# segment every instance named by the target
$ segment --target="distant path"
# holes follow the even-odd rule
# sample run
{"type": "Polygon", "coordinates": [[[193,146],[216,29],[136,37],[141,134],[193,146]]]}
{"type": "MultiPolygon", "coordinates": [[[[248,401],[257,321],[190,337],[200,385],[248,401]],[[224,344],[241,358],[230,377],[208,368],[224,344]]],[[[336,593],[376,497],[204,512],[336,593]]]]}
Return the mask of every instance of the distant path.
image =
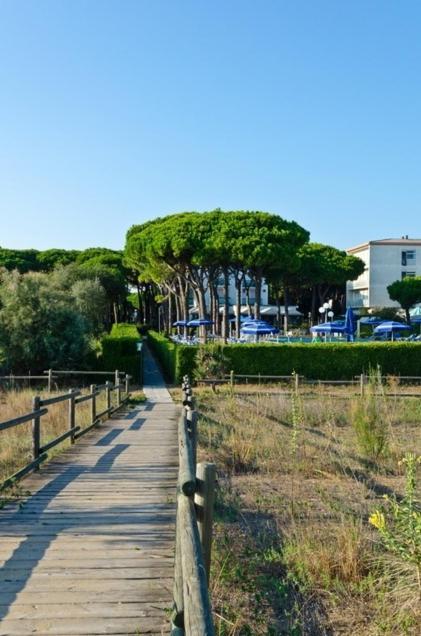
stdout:
{"type": "Polygon", "coordinates": [[[172,604],[172,591],[176,480],[178,459],[176,427],[177,409],[173,403],[154,360],[146,348],[144,390],[148,400],[146,404],[116,415],[21,484],[32,493],[21,509],[15,504],[0,510],[0,636],[39,634],[47,635],[160,634],[169,632],[167,610],[172,604]]]}

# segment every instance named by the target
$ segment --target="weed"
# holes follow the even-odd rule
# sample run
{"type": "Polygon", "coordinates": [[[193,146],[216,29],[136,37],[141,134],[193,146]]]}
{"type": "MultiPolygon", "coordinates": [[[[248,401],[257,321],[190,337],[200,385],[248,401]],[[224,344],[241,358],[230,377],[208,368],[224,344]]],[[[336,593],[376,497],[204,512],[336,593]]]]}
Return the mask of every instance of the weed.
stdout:
{"type": "Polygon", "coordinates": [[[382,457],[386,455],[388,451],[388,437],[389,427],[387,415],[387,407],[383,391],[381,372],[379,368],[375,372],[371,372],[369,376],[369,382],[366,387],[364,396],[355,402],[351,411],[351,416],[354,428],[356,433],[358,446],[363,454],[372,461],[377,461],[382,457]]]}
{"type": "Polygon", "coordinates": [[[421,462],[421,457],[416,457],[415,453],[407,453],[403,460],[406,469],[405,496],[401,501],[391,497],[386,497],[387,507],[382,510],[377,509],[370,517],[369,521],[379,532],[386,548],[403,560],[412,564],[416,570],[419,589],[421,594],[421,512],[416,503],[415,498],[416,476],[416,465],[421,462]]]}

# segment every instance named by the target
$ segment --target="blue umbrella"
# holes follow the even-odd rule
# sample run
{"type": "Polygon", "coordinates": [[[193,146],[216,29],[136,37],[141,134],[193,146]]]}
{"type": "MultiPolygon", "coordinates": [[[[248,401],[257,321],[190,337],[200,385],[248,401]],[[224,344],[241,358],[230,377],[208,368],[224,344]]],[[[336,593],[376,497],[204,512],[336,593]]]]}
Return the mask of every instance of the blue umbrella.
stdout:
{"type": "Polygon", "coordinates": [[[263,325],[264,324],[246,324],[241,329],[241,333],[244,335],[253,335],[257,337],[260,335],[274,334],[280,331],[275,327],[271,326],[267,324],[263,325]]]}
{"type": "Polygon", "coordinates": [[[250,325],[254,325],[271,326],[267,321],[259,319],[246,319],[243,324],[246,326],[250,325]]]}
{"type": "Polygon", "coordinates": [[[365,325],[373,326],[377,326],[381,324],[383,321],[382,319],[374,316],[365,316],[360,319],[360,324],[365,325]]]}
{"type": "Polygon", "coordinates": [[[310,329],[311,332],[316,333],[337,333],[345,331],[345,326],[343,322],[338,322],[334,321],[332,322],[324,323],[317,325],[312,326],[310,329]]]}
{"type": "Polygon", "coordinates": [[[196,319],[190,320],[187,324],[188,327],[193,327],[208,326],[213,324],[213,321],[207,319],[201,318],[203,319],[196,319]]]}
{"type": "Polygon", "coordinates": [[[406,324],[394,321],[385,321],[375,328],[374,331],[375,334],[381,334],[390,333],[393,341],[393,336],[395,332],[406,330],[410,330],[411,326],[406,324]]]}
{"type": "Polygon", "coordinates": [[[354,335],[356,328],[355,321],[355,317],[352,308],[348,307],[346,311],[345,318],[344,328],[344,332],[347,336],[347,341],[349,342],[354,341],[354,335]]]}

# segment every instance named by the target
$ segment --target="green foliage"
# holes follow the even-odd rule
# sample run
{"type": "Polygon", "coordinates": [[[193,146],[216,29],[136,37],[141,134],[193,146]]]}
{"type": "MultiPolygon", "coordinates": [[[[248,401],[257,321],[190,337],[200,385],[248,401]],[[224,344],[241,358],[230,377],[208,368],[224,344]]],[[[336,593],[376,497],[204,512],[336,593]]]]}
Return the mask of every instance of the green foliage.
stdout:
{"type": "Polygon", "coordinates": [[[20,250],[0,248],[0,268],[3,267],[10,271],[17,269],[21,273],[25,273],[29,271],[35,271],[39,270],[39,264],[37,260],[38,252],[35,250],[20,250]]]}
{"type": "Polygon", "coordinates": [[[421,462],[421,457],[416,457],[415,453],[407,453],[403,461],[406,471],[406,485],[404,498],[398,502],[396,498],[386,497],[387,507],[382,510],[376,510],[370,517],[369,522],[377,528],[387,549],[401,559],[414,565],[417,571],[418,584],[421,590],[420,572],[421,568],[421,512],[415,500],[416,484],[416,465],[421,462]]]}
{"type": "Polygon", "coordinates": [[[139,332],[134,324],[114,324],[110,334],[102,339],[102,355],[100,358],[100,365],[103,370],[112,370],[117,369],[126,373],[132,376],[134,382],[140,383],[142,371],[141,366],[141,355],[137,350],[137,346],[140,341],[139,332]]]}
{"type": "Polygon", "coordinates": [[[180,384],[184,375],[189,374],[193,375],[196,367],[196,363],[197,347],[186,345],[177,345],[164,336],[153,331],[148,331],[148,342],[152,350],[158,359],[168,381],[176,384],[180,384]]]}
{"type": "Polygon", "coordinates": [[[414,305],[421,302],[421,276],[415,277],[406,277],[402,280],[397,280],[386,288],[392,301],[397,301],[406,312],[408,322],[410,322],[409,315],[409,309],[414,305]]]}
{"type": "Polygon", "coordinates": [[[55,285],[48,274],[31,272],[21,275],[16,270],[9,273],[3,272],[0,288],[0,344],[1,362],[9,371],[41,371],[47,368],[71,368],[82,366],[89,351],[90,327],[88,322],[75,305],[75,298],[61,287],[55,285]]]}
{"type": "Polygon", "coordinates": [[[356,433],[358,445],[363,454],[371,460],[376,461],[387,453],[388,449],[388,438],[389,428],[387,416],[387,405],[384,398],[380,366],[376,371],[369,373],[369,381],[365,388],[364,394],[351,411],[352,422],[356,433]]]}
{"type": "MultiPolygon", "coordinates": [[[[293,371],[310,379],[331,380],[350,379],[379,365],[384,375],[419,375],[421,346],[419,343],[404,342],[372,342],[351,344],[341,343],[239,344],[223,345],[223,353],[227,361],[227,370],[234,370],[235,374],[290,375],[293,371]]],[[[178,383],[184,374],[194,375],[198,346],[177,345],[163,336],[149,331],[149,340],[170,380],[178,383]]],[[[201,345],[207,347],[211,345],[201,345]]]]}
{"type": "Polygon", "coordinates": [[[205,347],[199,347],[196,360],[195,378],[223,378],[226,374],[228,370],[227,365],[228,361],[224,353],[224,347],[218,344],[212,344],[205,347]]]}

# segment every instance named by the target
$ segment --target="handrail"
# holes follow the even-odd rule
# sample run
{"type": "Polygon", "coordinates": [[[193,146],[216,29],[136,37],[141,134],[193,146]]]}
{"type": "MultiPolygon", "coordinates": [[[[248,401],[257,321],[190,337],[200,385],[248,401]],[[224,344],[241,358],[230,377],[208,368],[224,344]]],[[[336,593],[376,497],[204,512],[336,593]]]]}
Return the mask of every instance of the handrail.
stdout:
{"type": "Polygon", "coordinates": [[[0,484],[0,491],[15,483],[24,476],[33,470],[38,470],[40,464],[48,458],[47,451],[69,438],[72,444],[80,437],[99,424],[103,417],[108,417],[126,403],[130,397],[129,386],[130,377],[126,373],[123,384],[120,379],[120,372],[115,371],[114,376],[120,380],[117,385],[109,381],[99,386],[91,385],[89,394],[82,395],[80,390],[70,389],[67,393],[52,397],[43,399],[38,395],[33,398],[31,411],[15,418],[0,422],[0,432],[25,423],[32,422],[32,460],[0,484]],[[41,446],[41,431],[42,417],[49,412],[48,407],[65,401],[69,401],[68,416],[68,430],[41,446]],[[91,400],[91,422],[83,428],[76,424],[76,405],[91,400]],[[105,391],[106,401],[106,409],[99,413],[96,412],[96,401],[98,396],[105,391]],[[114,406],[111,401],[111,395],[113,391],[117,392],[114,406]],[[122,391],[126,394],[122,400],[122,391]]]}
{"type": "Polygon", "coordinates": [[[174,609],[171,636],[211,636],[215,634],[208,588],[211,553],[213,508],[215,479],[215,465],[208,463],[196,465],[197,430],[192,391],[189,379],[185,375],[182,387],[183,391],[183,403],[182,412],[178,422],[179,464],[176,529],[176,545],[174,583],[174,609]]]}

